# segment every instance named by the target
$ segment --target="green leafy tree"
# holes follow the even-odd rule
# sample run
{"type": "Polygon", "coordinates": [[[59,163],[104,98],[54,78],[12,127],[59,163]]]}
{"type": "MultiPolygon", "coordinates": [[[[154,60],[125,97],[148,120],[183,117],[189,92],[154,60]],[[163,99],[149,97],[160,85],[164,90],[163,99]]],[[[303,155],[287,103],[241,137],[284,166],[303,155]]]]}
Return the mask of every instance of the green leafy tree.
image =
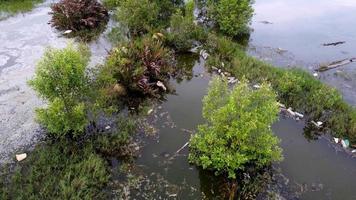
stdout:
{"type": "Polygon", "coordinates": [[[90,58],[87,49],[81,48],[77,51],[73,46],[69,45],[67,48],[61,49],[48,49],[40,61],[37,66],[35,75],[33,79],[29,81],[29,85],[39,94],[39,96],[48,101],[48,107],[37,109],[37,119],[48,131],[52,136],[59,137],[69,134],[72,136],[76,136],[84,131],[84,129],[88,122],[86,116],[84,101],[84,98],[88,81],[86,73],[86,67],[90,58]]]}
{"type": "Polygon", "coordinates": [[[256,90],[251,89],[246,81],[244,81],[236,86],[230,91],[227,82],[215,77],[211,84],[207,95],[203,101],[203,116],[207,121],[207,123],[199,126],[196,134],[191,137],[189,161],[194,164],[213,171],[218,175],[227,175],[230,179],[235,179],[237,170],[245,170],[247,166],[254,166],[258,168],[262,168],[270,164],[274,161],[278,161],[282,159],[281,150],[278,146],[279,142],[278,138],[273,135],[270,126],[277,118],[279,112],[276,100],[276,95],[268,84],[262,84],[260,89],[256,90]]]}
{"type": "Polygon", "coordinates": [[[249,29],[248,26],[250,22],[253,15],[252,0],[210,0],[209,9],[210,14],[211,14],[213,19],[216,23],[218,27],[221,32],[232,37],[234,37],[245,34],[249,33],[249,29]]]}

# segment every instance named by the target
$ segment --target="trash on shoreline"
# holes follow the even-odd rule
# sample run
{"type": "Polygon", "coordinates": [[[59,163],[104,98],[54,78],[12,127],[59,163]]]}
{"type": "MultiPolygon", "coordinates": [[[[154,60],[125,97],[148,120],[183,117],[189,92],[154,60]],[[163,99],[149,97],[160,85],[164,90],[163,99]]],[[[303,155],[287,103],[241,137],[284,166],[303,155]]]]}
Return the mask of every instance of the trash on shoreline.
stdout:
{"type": "Polygon", "coordinates": [[[318,73],[313,73],[314,78],[315,77],[318,77],[318,73]]]}
{"type": "Polygon", "coordinates": [[[23,154],[16,154],[16,160],[19,162],[27,158],[27,154],[25,153],[21,153],[23,154]]]}
{"type": "Polygon", "coordinates": [[[348,58],[350,59],[345,59],[337,61],[332,62],[328,64],[321,64],[318,69],[315,69],[317,70],[315,71],[322,72],[332,69],[346,65],[353,62],[356,62],[356,58],[348,58]]]}
{"type": "Polygon", "coordinates": [[[323,123],[324,122],[318,121],[319,122],[311,121],[312,125],[313,123],[317,128],[321,128],[323,123]]]}
{"type": "Polygon", "coordinates": [[[339,42],[325,43],[324,42],[323,46],[335,46],[340,45],[346,43],[346,41],[337,41],[339,42]]]}
{"type": "Polygon", "coordinates": [[[153,109],[149,109],[151,110],[148,110],[147,115],[150,115],[153,111],[153,109]]]}
{"type": "Polygon", "coordinates": [[[201,49],[200,54],[203,58],[205,61],[207,59],[209,55],[206,50],[202,50],[201,49]]]}
{"type": "Polygon", "coordinates": [[[65,30],[63,34],[69,34],[73,31],[71,30],[66,30],[66,32],[65,30]]]}
{"type": "Polygon", "coordinates": [[[337,143],[337,145],[340,141],[340,139],[338,138],[334,138],[335,143],[337,143]]]}
{"type": "Polygon", "coordinates": [[[160,81],[157,81],[156,85],[159,87],[161,87],[165,92],[167,90],[166,86],[160,81]]]}
{"type": "Polygon", "coordinates": [[[345,149],[349,147],[350,143],[348,139],[343,139],[342,138],[341,143],[343,147],[344,149],[345,147],[345,149]]]}
{"type": "Polygon", "coordinates": [[[260,89],[262,87],[260,85],[256,84],[252,86],[256,89],[260,89]]]}

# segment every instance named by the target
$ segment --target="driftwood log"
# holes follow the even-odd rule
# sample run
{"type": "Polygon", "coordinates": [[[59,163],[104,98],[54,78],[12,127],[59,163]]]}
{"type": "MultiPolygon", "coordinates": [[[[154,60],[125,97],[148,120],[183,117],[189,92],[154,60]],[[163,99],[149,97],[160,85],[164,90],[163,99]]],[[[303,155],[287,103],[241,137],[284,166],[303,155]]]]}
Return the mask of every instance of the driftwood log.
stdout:
{"type": "Polygon", "coordinates": [[[343,59],[344,60],[335,61],[325,65],[320,65],[320,67],[315,71],[321,72],[336,68],[342,66],[346,65],[353,62],[356,62],[356,56],[355,58],[343,59]]]}
{"type": "Polygon", "coordinates": [[[323,46],[335,46],[340,45],[346,43],[345,41],[337,41],[339,42],[328,43],[324,43],[323,46]]]}

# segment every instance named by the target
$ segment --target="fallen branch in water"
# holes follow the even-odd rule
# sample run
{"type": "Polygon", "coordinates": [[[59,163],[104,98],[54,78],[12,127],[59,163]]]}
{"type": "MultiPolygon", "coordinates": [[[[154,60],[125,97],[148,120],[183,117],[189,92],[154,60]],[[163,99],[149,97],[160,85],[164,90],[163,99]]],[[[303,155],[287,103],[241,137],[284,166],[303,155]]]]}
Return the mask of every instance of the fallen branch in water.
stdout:
{"type": "Polygon", "coordinates": [[[345,41],[337,41],[339,42],[328,43],[324,43],[323,46],[335,46],[346,43],[345,41]]]}
{"type": "Polygon", "coordinates": [[[356,58],[349,58],[351,59],[346,59],[338,61],[335,61],[330,63],[326,65],[320,65],[320,67],[315,71],[321,72],[336,68],[341,66],[349,64],[349,63],[356,62],[356,58]]]}
{"type": "Polygon", "coordinates": [[[181,151],[187,146],[188,146],[189,142],[186,142],[181,148],[176,151],[174,155],[169,158],[168,160],[173,160],[179,153],[181,151]]]}
{"type": "Polygon", "coordinates": [[[182,147],[175,152],[175,154],[177,154],[186,147],[189,143],[190,142],[186,142],[182,147]]]}

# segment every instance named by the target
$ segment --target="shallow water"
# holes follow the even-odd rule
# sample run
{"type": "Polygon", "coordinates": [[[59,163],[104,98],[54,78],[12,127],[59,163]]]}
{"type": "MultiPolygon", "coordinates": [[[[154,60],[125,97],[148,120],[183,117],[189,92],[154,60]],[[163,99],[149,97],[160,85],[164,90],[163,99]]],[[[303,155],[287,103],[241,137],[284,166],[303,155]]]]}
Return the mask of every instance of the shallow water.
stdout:
{"type": "MultiPolygon", "coordinates": [[[[285,67],[288,65],[297,65],[311,71],[315,70],[320,63],[324,63],[356,57],[356,26],[353,25],[356,18],[356,1],[350,0],[256,0],[254,5],[255,13],[252,24],[253,31],[250,44],[251,48],[251,54],[264,59],[279,66],[285,67]],[[347,43],[336,46],[323,46],[324,43],[338,42],[343,40],[347,43]],[[273,24],[266,24],[261,22],[267,21],[273,24]],[[279,52],[278,48],[288,52],[279,52]]],[[[343,93],[345,100],[356,106],[356,63],[352,63],[326,72],[320,73],[320,79],[329,84],[338,88],[343,93]]]]}
{"type": "MultiPolygon", "coordinates": [[[[251,48],[250,52],[259,57],[282,66],[290,64],[297,65],[310,69],[320,62],[352,56],[340,51],[353,51],[352,43],[356,39],[352,37],[352,27],[345,27],[338,29],[328,27],[332,24],[335,28],[343,20],[351,22],[352,16],[356,15],[353,1],[296,1],[256,0],[256,14],[253,25],[255,30],[252,35],[251,48]],[[342,37],[348,43],[337,47],[321,47],[321,43],[337,41],[342,37]],[[315,6],[322,6],[318,15],[314,15],[315,6]],[[276,52],[277,47],[289,50],[281,54],[276,52]],[[261,24],[262,19],[273,22],[273,24],[261,24]],[[348,17],[335,17],[335,12],[348,17]],[[325,17],[333,20],[322,20],[325,17]],[[281,12],[287,13],[280,17],[281,12]]],[[[42,56],[44,50],[46,46],[64,47],[69,40],[62,38],[47,24],[49,20],[47,3],[32,11],[24,15],[19,15],[0,22],[0,135],[0,163],[9,159],[5,155],[12,154],[14,150],[34,142],[37,135],[38,126],[34,121],[34,108],[43,105],[32,90],[26,85],[26,81],[32,77],[36,61],[42,56]]],[[[173,81],[176,91],[176,95],[168,95],[167,100],[157,107],[150,117],[158,120],[153,124],[158,132],[155,136],[147,137],[141,155],[136,161],[146,174],[161,174],[169,183],[181,186],[181,190],[171,195],[173,199],[198,199],[203,197],[202,193],[210,181],[194,167],[189,165],[187,161],[188,148],[184,148],[178,155],[174,153],[189,140],[190,135],[203,120],[201,116],[202,106],[201,100],[206,93],[210,77],[199,62],[192,62],[191,66],[195,75],[193,79],[180,82],[173,81]]],[[[273,125],[273,130],[281,139],[281,145],[284,150],[284,161],[276,165],[289,183],[278,189],[287,200],[296,193],[302,199],[356,199],[355,183],[356,177],[356,160],[330,143],[328,139],[324,137],[315,141],[308,141],[303,135],[304,123],[281,117],[279,121],[273,125]]],[[[341,88],[348,100],[352,102],[353,94],[343,87],[344,84],[354,85],[354,75],[350,82],[333,75],[333,72],[326,72],[321,78],[331,84],[341,88]]],[[[110,46],[103,36],[96,42],[91,45],[93,56],[93,64],[101,62],[110,46]]],[[[350,74],[354,73],[352,65],[341,67],[350,74]]]]}
{"type": "MultiPolygon", "coordinates": [[[[71,41],[62,37],[48,24],[50,17],[48,14],[50,1],[45,2],[31,12],[24,14],[19,14],[14,17],[9,18],[0,22],[0,118],[0,163],[9,160],[9,153],[13,153],[14,150],[34,142],[40,137],[39,131],[39,127],[34,120],[34,109],[44,104],[37,97],[33,90],[28,87],[27,82],[33,76],[36,63],[42,56],[46,47],[56,47],[61,48],[71,41]]],[[[106,54],[106,49],[111,49],[105,38],[101,38],[90,46],[93,53],[92,64],[100,62],[106,54]]]]}

